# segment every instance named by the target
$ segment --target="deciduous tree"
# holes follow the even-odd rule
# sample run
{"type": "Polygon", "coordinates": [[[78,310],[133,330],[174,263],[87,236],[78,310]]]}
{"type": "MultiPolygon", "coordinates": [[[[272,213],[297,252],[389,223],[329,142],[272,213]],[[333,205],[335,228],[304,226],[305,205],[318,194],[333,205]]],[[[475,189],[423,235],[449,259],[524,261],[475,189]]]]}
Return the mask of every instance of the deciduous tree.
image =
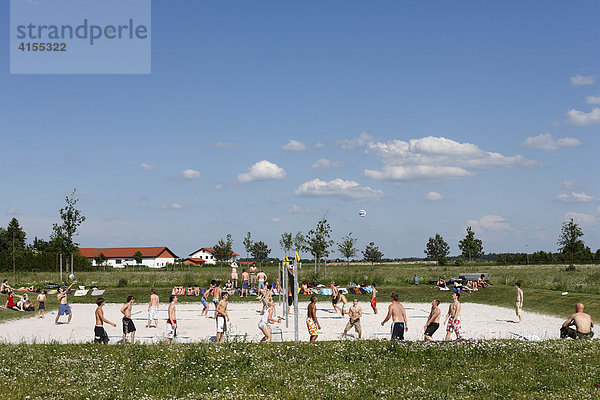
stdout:
{"type": "Polygon", "coordinates": [[[359,251],[354,247],[358,239],[351,237],[352,233],[350,233],[341,239],[343,240],[338,244],[338,249],[341,255],[346,259],[349,265],[350,259],[356,255],[359,251]]]}
{"type": "Polygon", "coordinates": [[[370,242],[362,253],[364,257],[365,260],[371,262],[373,266],[374,262],[380,262],[383,256],[383,254],[374,243],[375,242],[370,242]]]}
{"type": "Polygon", "coordinates": [[[449,253],[449,246],[444,240],[440,234],[436,233],[435,237],[430,237],[426,246],[425,252],[429,258],[434,258],[436,261],[436,265],[439,265],[439,259],[446,257],[449,253]]]}
{"type": "Polygon", "coordinates": [[[472,229],[469,225],[466,230],[467,234],[466,237],[459,242],[459,248],[462,252],[463,257],[468,257],[470,261],[471,265],[473,265],[473,258],[479,257],[484,253],[482,252],[483,248],[482,241],[476,238],[472,229]]]}

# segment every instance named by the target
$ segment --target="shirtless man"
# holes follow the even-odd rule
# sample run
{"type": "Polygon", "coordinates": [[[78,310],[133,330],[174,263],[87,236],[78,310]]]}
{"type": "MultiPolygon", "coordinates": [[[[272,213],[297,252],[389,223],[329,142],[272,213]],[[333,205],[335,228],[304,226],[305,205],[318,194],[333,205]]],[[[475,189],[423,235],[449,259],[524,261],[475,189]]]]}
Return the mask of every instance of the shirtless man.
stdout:
{"type": "Polygon", "coordinates": [[[377,308],[377,300],[376,296],[377,292],[375,283],[372,283],[371,286],[372,290],[371,295],[372,293],[371,302],[371,306],[374,312],[374,314],[377,314],[378,313],[377,308]]]}
{"type": "Polygon", "coordinates": [[[156,292],[155,288],[151,289],[151,293],[149,305],[148,310],[148,319],[147,328],[151,328],[151,321],[154,320],[155,322],[155,328],[159,327],[158,326],[158,315],[159,301],[159,297],[156,293],[156,292]]]}
{"type": "Polygon", "coordinates": [[[448,312],[445,318],[444,324],[449,323],[447,325],[445,341],[450,340],[451,333],[454,332],[458,340],[460,337],[460,319],[461,305],[459,301],[460,293],[456,292],[452,294],[452,298],[453,302],[449,306],[448,312]]]}
{"type": "Polygon", "coordinates": [[[349,316],[349,320],[347,323],[343,333],[342,338],[345,338],[348,331],[353,327],[357,331],[359,340],[362,336],[362,332],[360,320],[362,316],[362,309],[358,304],[358,300],[354,298],[353,304],[349,309],[347,313],[349,316]]]}
{"type": "Polygon", "coordinates": [[[178,300],[176,295],[171,295],[169,301],[168,313],[168,317],[166,325],[166,344],[170,344],[176,335],[177,324],[176,317],[176,312],[175,305],[178,300]]]}
{"type": "Polygon", "coordinates": [[[405,310],[403,306],[398,301],[398,296],[394,291],[391,295],[392,303],[388,308],[388,313],[385,319],[381,323],[382,327],[392,317],[391,336],[392,340],[396,339],[400,340],[404,340],[404,332],[408,332],[407,320],[405,310]]]}
{"type": "Polygon", "coordinates": [[[59,291],[57,295],[57,298],[59,302],[59,310],[57,315],[55,319],[55,324],[58,325],[58,322],[61,315],[68,315],[68,323],[70,323],[72,316],[72,312],[67,300],[67,294],[68,292],[75,282],[75,281],[65,290],[59,287],[59,291]]]}
{"type": "Polygon", "coordinates": [[[256,288],[257,278],[257,269],[255,264],[254,263],[250,266],[249,271],[249,287],[250,289],[254,289],[256,288]]]}
{"type": "MultiPolygon", "coordinates": [[[[247,298],[249,289],[254,288],[250,285],[249,281],[250,277],[249,278],[249,273],[244,269],[242,269],[242,287],[241,296],[239,297],[244,297],[244,294],[247,298]]],[[[256,274],[255,277],[254,279],[256,279],[256,274]]]]}
{"type": "Polygon", "coordinates": [[[215,286],[213,289],[213,297],[212,302],[214,303],[215,307],[214,317],[216,320],[217,316],[217,307],[221,299],[223,293],[220,285],[221,285],[220,281],[216,281],[215,286]]]}
{"type": "Polygon", "coordinates": [[[337,314],[338,310],[342,311],[338,305],[336,304],[338,303],[340,299],[340,295],[339,291],[335,285],[335,282],[332,281],[330,287],[331,285],[332,291],[332,295],[331,299],[333,308],[337,314]]]}
{"type": "Polygon", "coordinates": [[[439,327],[439,322],[441,311],[438,306],[439,306],[440,302],[438,299],[434,299],[431,304],[432,304],[431,310],[428,318],[424,327],[424,341],[431,341],[433,335],[439,327]]]}
{"type": "Polygon", "coordinates": [[[306,321],[308,330],[310,337],[310,342],[316,341],[318,335],[318,331],[321,327],[317,319],[316,312],[316,307],[317,297],[313,295],[310,299],[312,299],[308,306],[307,319],[306,321]]]}
{"type": "Polygon", "coordinates": [[[46,293],[44,290],[40,290],[39,294],[37,295],[38,307],[38,317],[42,319],[45,315],[45,311],[46,293]]]}
{"type": "Polygon", "coordinates": [[[0,287],[0,293],[3,294],[7,294],[14,290],[13,289],[8,283],[8,279],[4,279],[0,287]]]}
{"type": "Polygon", "coordinates": [[[260,269],[260,270],[256,277],[258,281],[258,289],[260,290],[264,288],[266,280],[267,280],[267,275],[264,273],[262,269],[260,269]]]}
{"type": "Polygon", "coordinates": [[[521,288],[520,289],[520,284],[518,281],[516,284],[515,282],[516,296],[516,302],[515,307],[516,315],[517,315],[519,319],[518,323],[520,323],[522,320],[523,297],[523,292],[521,288]]]}
{"type": "Polygon", "coordinates": [[[269,302],[272,300],[273,291],[272,284],[268,284],[261,292],[261,301],[263,305],[261,312],[262,315],[268,307],[269,302]]]}
{"type": "Polygon", "coordinates": [[[100,343],[107,344],[109,340],[108,334],[106,332],[103,326],[104,321],[105,322],[114,327],[116,327],[116,324],[109,321],[104,317],[103,311],[103,307],[105,303],[105,299],[101,297],[97,299],[96,303],[98,307],[95,311],[95,318],[94,339],[94,343],[100,343]]]}
{"type": "Polygon", "coordinates": [[[122,343],[126,345],[126,338],[127,334],[131,333],[131,344],[135,343],[134,342],[134,338],[136,329],[132,319],[131,320],[131,315],[132,307],[134,300],[134,296],[128,296],[126,304],[120,310],[123,315],[122,321],[123,327],[123,338],[122,343]]]}
{"type": "Polygon", "coordinates": [[[590,339],[595,335],[592,329],[594,325],[591,316],[584,312],[584,307],[583,303],[577,303],[575,307],[575,313],[570,316],[562,325],[560,332],[560,337],[565,338],[570,337],[574,339],[590,339]],[[576,329],[571,328],[570,325],[575,325],[576,329]]]}
{"type": "Polygon", "coordinates": [[[201,301],[204,307],[201,313],[201,316],[204,315],[208,317],[209,304],[208,300],[208,296],[212,294],[213,294],[213,290],[215,286],[216,282],[215,280],[212,280],[209,287],[204,293],[202,296],[201,301]]]}
{"type": "Polygon", "coordinates": [[[228,300],[228,294],[224,292],[221,301],[218,303],[216,311],[216,322],[217,326],[216,333],[216,342],[220,344],[223,340],[224,332],[228,331],[227,330],[227,324],[230,320],[227,310],[228,300]]]}

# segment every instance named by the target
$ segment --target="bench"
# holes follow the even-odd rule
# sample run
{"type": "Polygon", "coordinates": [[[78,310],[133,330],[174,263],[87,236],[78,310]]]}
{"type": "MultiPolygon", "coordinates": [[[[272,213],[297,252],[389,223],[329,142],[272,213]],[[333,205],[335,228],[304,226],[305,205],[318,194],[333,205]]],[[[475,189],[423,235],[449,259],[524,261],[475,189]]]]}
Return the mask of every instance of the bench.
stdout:
{"type": "Polygon", "coordinates": [[[487,281],[489,280],[488,275],[488,273],[468,273],[464,274],[459,274],[459,278],[463,279],[467,281],[476,281],[481,277],[479,276],[484,275],[484,280],[487,281]]]}

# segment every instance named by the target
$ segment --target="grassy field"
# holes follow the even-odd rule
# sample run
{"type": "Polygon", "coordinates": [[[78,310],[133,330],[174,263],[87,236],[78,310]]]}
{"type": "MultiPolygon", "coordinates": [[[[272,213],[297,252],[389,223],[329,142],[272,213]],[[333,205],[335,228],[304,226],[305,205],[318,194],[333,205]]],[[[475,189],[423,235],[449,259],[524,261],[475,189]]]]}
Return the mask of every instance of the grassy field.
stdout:
{"type": "MultiPolygon", "coordinates": [[[[487,272],[494,287],[463,295],[462,301],[514,307],[514,283],[519,281],[525,293],[525,310],[566,317],[571,313],[576,302],[581,301],[586,305],[586,310],[596,320],[600,320],[600,267],[596,265],[577,266],[575,271],[567,271],[565,265],[525,266],[502,266],[490,265],[436,267],[431,265],[410,265],[356,266],[328,266],[327,273],[315,274],[312,265],[306,265],[300,272],[300,279],[325,284],[334,281],[344,287],[351,282],[361,284],[377,283],[380,302],[387,302],[392,291],[397,291],[402,302],[430,302],[434,297],[449,298],[448,292],[441,292],[428,282],[440,276],[445,278],[456,277],[461,273],[472,273],[487,272]],[[421,284],[417,286],[410,283],[414,275],[421,277],[421,284]],[[569,291],[569,296],[560,296],[563,291],[569,291]]],[[[186,270],[167,271],[161,270],[140,271],[120,270],[76,273],[77,285],[96,286],[107,289],[104,296],[108,302],[123,303],[128,295],[134,295],[138,302],[146,302],[151,288],[156,288],[163,302],[167,300],[173,286],[178,285],[191,286],[195,284],[206,287],[212,278],[227,281],[229,267],[205,267],[186,270]]],[[[58,283],[58,273],[28,273],[20,272],[16,276],[4,275],[14,287],[29,285],[41,287],[51,282],[58,283]]],[[[0,309],[0,321],[32,315],[0,309]]],[[[88,295],[84,297],[69,297],[70,303],[92,302],[96,299],[88,295]]],[[[265,266],[265,271],[271,278],[277,275],[276,266],[265,266]]],[[[199,301],[198,297],[180,295],[180,301],[188,302],[199,301]]],[[[56,296],[49,296],[48,307],[56,309],[56,296]]],[[[367,300],[369,295],[357,296],[360,300],[367,300]]],[[[230,301],[240,301],[239,297],[233,295],[230,301]]],[[[0,296],[0,301],[5,302],[5,296],[0,296]]]]}
{"type": "Polygon", "coordinates": [[[487,399],[491,398],[560,399],[600,399],[600,372],[597,365],[600,342],[566,341],[528,342],[506,341],[490,341],[474,344],[433,344],[417,343],[399,344],[377,341],[343,341],[311,344],[274,343],[270,344],[243,343],[211,344],[127,346],[77,345],[0,345],[0,379],[11,384],[0,385],[0,397],[4,399],[215,399],[219,398],[236,399],[370,399],[393,398],[422,399],[487,399]]]}

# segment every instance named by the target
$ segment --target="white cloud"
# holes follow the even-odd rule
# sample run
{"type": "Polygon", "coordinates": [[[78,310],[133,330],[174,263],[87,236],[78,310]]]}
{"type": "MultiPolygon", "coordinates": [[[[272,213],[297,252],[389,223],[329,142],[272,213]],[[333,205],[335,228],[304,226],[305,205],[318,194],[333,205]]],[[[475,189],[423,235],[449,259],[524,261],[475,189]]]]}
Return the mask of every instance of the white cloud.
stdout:
{"type": "Polygon", "coordinates": [[[468,220],[467,223],[469,225],[476,231],[507,231],[512,229],[509,223],[503,217],[495,215],[484,215],[481,219],[477,220],[468,220]]]}
{"type": "Polygon", "coordinates": [[[216,142],[212,144],[214,145],[213,146],[218,148],[229,149],[234,147],[235,146],[231,143],[227,142],[216,142]]]}
{"type": "Polygon", "coordinates": [[[159,208],[167,210],[166,209],[182,210],[183,208],[180,204],[176,203],[172,203],[171,205],[162,206],[159,208]]]}
{"type": "Polygon", "coordinates": [[[351,150],[365,146],[369,142],[373,141],[373,137],[365,132],[362,132],[358,138],[352,139],[347,139],[339,141],[338,142],[344,150],[351,150]]]}
{"type": "Polygon", "coordinates": [[[300,151],[304,151],[307,149],[306,145],[298,141],[294,140],[290,140],[287,144],[281,147],[282,150],[287,151],[294,151],[298,152],[300,151]]]}
{"type": "Polygon", "coordinates": [[[579,224],[582,227],[587,227],[592,226],[596,224],[596,220],[595,216],[581,213],[573,212],[568,212],[561,217],[561,222],[567,221],[573,219],[575,223],[579,224]]]}
{"type": "Polygon", "coordinates": [[[381,198],[384,194],[381,190],[373,189],[368,186],[363,186],[356,182],[339,178],[334,179],[328,182],[316,178],[303,184],[293,193],[300,196],[327,196],[340,197],[357,200],[376,200],[381,198]]]}
{"type": "Polygon", "coordinates": [[[573,190],[577,189],[578,187],[576,184],[571,181],[567,180],[563,180],[562,184],[566,189],[573,190]]]}
{"type": "Polygon", "coordinates": [[[425,199],[429,201],[440,201],[444,200],[444,198],[440,193],[433,191],[431,191],[424,196],[425,199]]]}
{"type": "Polygon", "coordinates": [[[196,170],[191,169],[187,169],[182,171],[182,176],[183,178],[188,180],[200,178],[200,172],[196,170]]]}
{"type": "Polygon", "coordinates": [[[139,166],[144,169],[150,171],[155,169],[155,167],[149,164],[145,163],[140,163],[139,166]]]}
{"type": "Polygon", "coordinates": [[[325,147],[325,145],[321,142],[319,142],[314,145],[314,146],[316,149],[320,149],[325,147]]]}
{"type": "Polygon", "coordinates": [[[505,156],[499,153],[484,151],[474,144],[457,142],[443,137],[426,137],[418,139],[412,139],[407,142],[400,140],[392,140],[384,142],[356,140],[352,143],[363,142],[367,152],[379,156],[383,165],[380,170],[365,169],[364,173],[367,177],[383,180],[410,181],[454,178],[475,175],[477,170],[495,167],[537,167],[541,165],[539,162],[527,159],[521,155],[511,156],[505,156]]]}
{"type": "Polygon", "coordinates": [[[595,198],[584,193],[570,192],[572,193],[563,193],[565,192],[561,193],[556,196],[556,200],[563,202],[591,202],[599,200],[595,198]]]}
{"type": "Polygon", "coordinates": [[[286,175],[285,170],[277,165],[266,160],[263,160],[256,163],[249,168],[248,172],[239,174],[237,178],[237,182],[244,183],[255,181],[260,181],[273,180],[284,179],[286,175]]]}
{"type": "Polygon", "coordinates": [[[589,104],[600,104],[600,95],[596,96],[587,96],[586,98],[586,102],[589,104]]]}
{"type": "Polygon", "coordinates": [[[594,108],[591,112],[587,113],[573,109],[569,110],[567,114],[569,121],[575,125],[582,126],[586,126],[598,123],[600,123],[600,108],[594,108]]]}
{"type": "Polygon", "coordinates": [[[219,184],[218,184],[213,187],[216,191],[217,190],[223,189],[223,185],[219,184]]]}
{"type": "Polygon", "coordinates": [[[343,167],[343,163],[339,161],[332,161],[328,159],[322,158],[317,160],[316,161],[315,163],[311,165],[311,168],[318,170],[324,170],[332,167],[337,168],[343,167]]]}
{"type": "Polygon", "coordinates": [[[563,147],[573,147],[578,146],[582,144],[578,139],[574,138],[567,137],[554,140],[550,133],[547,133],[532,137],[528,137],[525,141],[521,143],[521,147],[527,147],[542,150],[546,150],[551,151],[556,150],[563,147]]]}
{"type": "Polygon", "coordinates": [[[7,215],[5,216],[15,216],[22,215],[22,212],[15,207],[12,207],[8,209],[5,214],[7,215]]]}
{"type": "Polygon", "coordinates": [[[586,75],[588,76],[578,74],[570,78],[572,84],[575,85],[591,85],[595,83],[596,76],[592,75],[586,75]]]}
{"type": "Polygon", "coordinates": [[[315,213],[318,211],[307,207],[303,207],[295,204],[293,204],[290,209],[289,209],[285,211],[286,213],[297,214],[310,214],[315,213]]]}
{"type": "Polygon", "coordinates": [[[273,217],[268,221],[275,223],[277,223],[281,221],[281,219],[277,217],[273,217]]]}

